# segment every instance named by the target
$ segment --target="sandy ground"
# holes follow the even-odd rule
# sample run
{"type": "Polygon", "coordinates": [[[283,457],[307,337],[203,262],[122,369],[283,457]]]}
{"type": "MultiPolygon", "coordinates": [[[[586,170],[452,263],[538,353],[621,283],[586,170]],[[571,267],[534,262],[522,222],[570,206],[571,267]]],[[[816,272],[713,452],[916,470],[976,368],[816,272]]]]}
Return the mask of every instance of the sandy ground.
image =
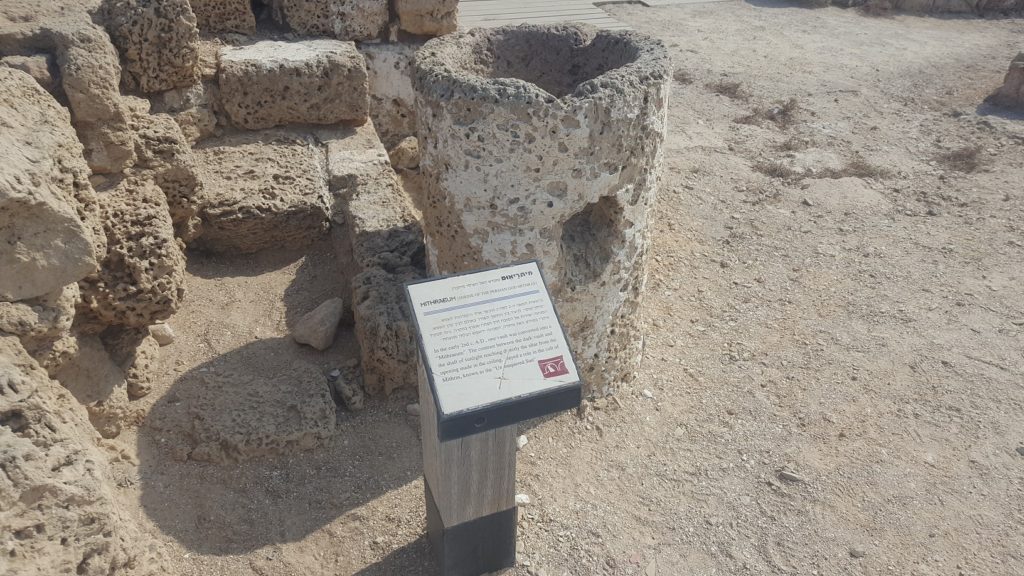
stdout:
{"type": "MultiPolygon", "coordinates": [[[[903,17],[875,19],[838,9],[808,10],[758,2],[651,9],[636,5],[607,6],[616,17],[667,42],[680,72],[671,103],[664,182],[659,198],[645,314],[649,321],[646,360],[639,380],[615,398],[525,429],[530,442],[519,455],[518,489],[533,499],[520,513],[520,565],[508,574],[635,575],[787,574],[1024,575],[1024,118],[992,113],[978,103],[1000,83],[1009,60],[1024,47],[1024,21],[903,17]],[[791,97],[799,106],[787,127],[733,121],[791,97]],[[943,152],[980,145],[978,170],[962,174],[938,158],[943,152]],[[774,163],[815,171],[807,177],[771,178],[753,168],[774,163]],[[740,82],[748,100],[729,98],[707,86],[722,81],[740,82]],[[855,158],[872,178],[833,178],[855,158]]],[[[340,416],[338,436],[322,449],[234,466],[174,461],[159,433],[143,423],[123,439],[139,453],[139,466],[117,468],[120,495],[143,526],[163,544],[173,573],[241,575],[434,575],[425,541],[417,422],[400,397],[340,416]]],[[[158,412],[187,372],[221,364],[252,371],[299,356],[327,372],[355,352],[350,333],[323,354],[301,349],[286,337],[289,322],[339,290],[327,242],[310,253],[227,259],[190,255],[188,301],[171,322],[180,337],[160,359],[160,381],[148,402],[158,412]]]]}

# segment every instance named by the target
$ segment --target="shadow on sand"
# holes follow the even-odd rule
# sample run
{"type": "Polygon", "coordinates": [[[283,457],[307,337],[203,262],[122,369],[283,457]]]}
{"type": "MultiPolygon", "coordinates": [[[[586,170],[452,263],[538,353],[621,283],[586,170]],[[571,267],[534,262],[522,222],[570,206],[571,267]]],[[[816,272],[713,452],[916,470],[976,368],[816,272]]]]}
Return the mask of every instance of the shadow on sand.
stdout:
{"type": "MultiPolygon", "coordinates": [[[[347,512],[420,477],[422,464],[416,424],[400,411],[389,411],[385,403],[375,402],[357,415],[339,411],[334,434],[313,450],[301,450],[301,439],[273,456],[257,457],[238,463],[209,463],[182,459],[189,446],[189,432],[216,418],[230,431],[237,422],[240,435],[252,434],[254,424],[291,431],[302,416],[281,400],[289,394],[271,388],[288,381],[286,360],[294,359],[294,343],[283,337],[257,341],[222,355],[181,375],[163,397],[154,404],[138,434],[142,508],[161,530],[192,551],[215,555],[242,554],[272,544],[298,541],[347,512]],[[210,387],[209,373],[228,374],[227,383],[210,387]],[[234,409],[235,399],[248,396],[243,408],[234,409]],[[267,377],[275,368],[279,373],[284,364],[284,376],[267,377]]],[[[295,396],[303,398],[304,386],[327,386],[327,381],[308,377],[289,383],[295,396]]]]}

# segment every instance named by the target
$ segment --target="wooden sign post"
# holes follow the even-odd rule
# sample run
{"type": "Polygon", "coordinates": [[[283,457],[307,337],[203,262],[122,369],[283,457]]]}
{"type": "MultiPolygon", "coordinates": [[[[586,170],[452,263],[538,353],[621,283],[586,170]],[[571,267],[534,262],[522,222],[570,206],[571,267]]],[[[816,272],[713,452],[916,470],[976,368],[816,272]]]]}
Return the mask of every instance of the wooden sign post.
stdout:
{"type": "Polygon", "coordinates": [[[515,565],[517,515],[515,501],[516,423],[575,407],[581,403],[581,379],[537,262],[528,263],[426,280],[407,285],[407,295],[417,325],[420,354],[420,378],[419,389],[428,534],[445,576],[476,576],[515,565]]]}

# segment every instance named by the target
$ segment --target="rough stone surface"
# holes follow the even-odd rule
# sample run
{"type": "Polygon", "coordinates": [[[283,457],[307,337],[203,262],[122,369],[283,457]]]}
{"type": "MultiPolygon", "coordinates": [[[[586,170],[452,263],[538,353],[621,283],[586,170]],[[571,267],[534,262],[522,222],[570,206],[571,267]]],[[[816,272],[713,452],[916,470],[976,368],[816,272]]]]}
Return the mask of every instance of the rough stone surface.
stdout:
{"type": "Polygon", "coordinates": [[[251,253],[270,248],[299,248],[307,245],[326,232],[328,224],[327,179],[323,166],[323,153],[314,142],[281,132],[245,133],[203,142],[195,150],[204,186],[204,199],[200,212],[203,223],[203,234],[193,245],[214,252],[233,253],[251,253]]]}
{"type": "Polygon", "coordinates": [[[389,20],[389,11],[388,0],[273,0],[274,14],[278,21],[285,24],[298,33],[317,36],[331,36],[343,40],[370,40],[379,37],[389,20]]]}
{"type": "Polygon", "coordinates": [[[995,105],[1011,108],[1020,108],[1024,109],[1024,52],[1021,52],[1012,60],[1008,71],[1005,77],[1003,85],[990,97],[989,101],[995,105]]]}
{"type": "Polygon", "coordinates": [[[194,145],[200,140],[215,135],[218,123],[217,110],[217,97],[219,90],[215,84],[207,82],[201,82],[185,88],[180,88],[161,93],[153,98],[151,111],[155,114],[160,113],[165,113],[172,117],[179,126],[189,144],[194,145]]]}
{"type": "Polygon", "coordinates": [[[0,58],[0,65],[23,71],[27,73],[45,90],[56,96],[63,93],[60,88],[59,73],[55,60],[51,54],[37,54],[28,56],[13,55],[0,58]]]}
{"type": "Polygon", "coordinates": [[[416,137],[411,136],[404,139],[397,145],[390,150],[388,154],[392,166],[397,169],[416,169],[419,165],[420,157],[418,142],[416,137]]]}
{"type": "Polygon", "coordinates": [[[124,62],[124,83],[129,90],[152,93],[190,85],[197,81],[199,59],[196,20],[187,0],[107,0],[103,6],[102,11],[107,29],[124,62]]]}
{"type": "Polygon", "coordinates": [[[185,374],[165,402],[163,409],[149,413],[154,428],[168,433],[168,438],[176,438],[182,449],[179,453],[193,460],[218,463],[243,460],[300,449],[312,449],[335,432],[335,408],[326,379],[315,366],[305,362],[298,361],[292,364],[281,364],[276,372],[256,374],[252,373],[237,373],[215,366],[185,374]]]}
{"type": "Polygon", "coordinates": [[[117,509],[111,483],[105,474],[106,460],[94,447],[95,434],[85,419],[84,410],[28,356],[14,337],[0,335],[0,427],[0,467],[4,472],[0,488],[0,533],[5,535],[0,546],[5,574],[32,576],[71,574],[94,576],[124,573],[136,563],[135,551],[144,549],[145,543],[126,517],[117,509]]]}
{"type": "Polygon", "coordinates": [[[132,415],[132,410],[129,406],[126,381],[123,371],[111,358],[99,337],[95,335],[76,335],[77,343],[76,352],[56,370],[54,377],[86,408],[89,420],[103,438],[116,438],[132,415]]]}
{"type": "Polygon", "coordinates": [[[356,336],[360,343],[365,390],[368,394],[389,393],[397,388],[416,386],[416,349],[410,312],[406,306],[403,285],[406,281],[423,277],[425,269],[422,229],[409,201],[388,161],[383,146],[369,125],[342,136],[336,133],[333,138],[322,137],[327,144],[331,189],[335,199],[333,220],[342,225],[332,228],[332,236],[340,268],[354,277],[350,286],[356,336]]]}
{"type": "Polygon", "coordinates": [[[288,124],[333,124],[345,121],[362,124],[368,117],[368,88],[365,62],[353,43],[334,40],[310,40],[301,42],[264,41],[245,47],[229,49],[221,54],[219,78],[221,104],[235,126],[250,129],[259,129],[288,124]]]}
{"type": "Polygon", "coordinates": [[[411,267],[392,272],[377,268],[372,268],[355,276],[352,288],[356,335],[360,343],[365,392],[371,395],[384,394],[389,395],[396,389],[414,387],[417,376],[417,351],[415,339],[415,328],[404,292],[404,283],[422,278],[422,272],[411,267]]]}
{"type": "MultiPolygon", "coordinates": [[[[125,387],[128,399],[134,400],[148,395],[152,389],[155,363],[158,359],[160,345],[146,328],[134,328],[110,327],[99,336],[112,361],[118,366],[125,380],[125,387]]],[[[155,326],[165,326],[163,323],[155,326]]]]}
{"type": "Polygon", "coordinates": [[[401,29],[414,34],[430,36],[438,36],[456,31],[458,24],[458,0],[395,0],[395,9],[399,19],[401,29]]]}
{"type": "Polygon", "coordinates": [[[132,116],[132,129],[136,132],[137,150],[137,160],[133,171],[153,179],[154,183],[164,192],[176,235],[187,243],[198,236],[201,230],[201,223],[198,217],[198,206],[202,188],[192,150],[179,126],[170,116],[162,114],[148,114],[148,102],[144,109],[137,109],[132,116]]]}
{"type": "Polygon", "coordinates": [[[668,54],[661,42],[636,33],[601,31],[585,25],[505,27],[454,34],[432,40],[416,55],[417,112],[426,198],[423,214],[431,272],[444,274],[532,259],[539,260],[580,364],[589,393],[603,394],[636,376],[642,351],[640,301],[644,286],[649,237],[648,222],[661,167],[670,71],[668,54]]]}
{"type": "Polygon", "coordinates": [[[100,27],[89,26],[53,32],[58,65],[61,71],[62,86],[71,108],[73,124],[85,149],[86,160],[92,172],[105,174],[119,172],[135,160],[133,134],[128,128],[128,111],[120,96],[121,69],[117,53],[106,34],[100,27]]]}
{"type": "Polygon", "coordinates": [[[0,302],[0,332],[19,337],[22,345],[37,361],[46,356],[58,340],[70,330],[74,319],[75,309],[80,297],[78,284],[70,284],[54,292],[32,299],[15,302],[0,302]]]}
{"type": "Polygon", "coordinates": [[[244,34],[253,34],[256,30],[256,24],[255,15],[252,9],[251,0],[189,0],[197,21],[198,28],[204,32],[215,33],[232,32],[244,34]]]}
{"type": "Polygon", "coordinates": [[[88,180],[88,170],[82,159],[82,149],[70,124],[67,112],[26,73],[8,68],[0,68],[0,147],[6,152],[0,167],[0,243],[4,248],[0,253],[0,300],[11,301],[33,298],[54,292],[94,271],[97,266],[97,239],[79,211],[79,196],[92,193],[88,180]]]}
{"type": "Polygon", "coordinates": [[[416,134],[415,115],[415,92],[412,85],[412,66],[415,53],[423,44],[413,42],[402,42],[400,43],[385,43],[363,44],[358,48],[366,60],[369,86],[369,112],[381,140],[387,148],[395,147],[402,139],[416,134]]]}
{"type": "Polygon", "coordinates": [[[301,317],[292,331],[292,337],[297,343],[309,345],[318,350],[324,350],[332,346],[338,325],[344,313],[344,301],[338,297],[329,299],[301,317]]]}
{"type": "Polygon", "coordinates": [[[103,323],[134,327],[144,327],[169,317],[177,310],[184,295],[185,259],[176,240],[165,195],[150,179],[126,178],[114,188],[98,194],[108,245],[107,253],[98,272],[80,281],[84,307],[88,313],[103,323]]]}
{"type": "Polygon", "coordinates": [[[173,343],[176,337],[174,332],[170,325],[165,323],[161,323],[150,326],[149,330],[150,334],[159,345],[160,346],[167,346],[173,343]]]}

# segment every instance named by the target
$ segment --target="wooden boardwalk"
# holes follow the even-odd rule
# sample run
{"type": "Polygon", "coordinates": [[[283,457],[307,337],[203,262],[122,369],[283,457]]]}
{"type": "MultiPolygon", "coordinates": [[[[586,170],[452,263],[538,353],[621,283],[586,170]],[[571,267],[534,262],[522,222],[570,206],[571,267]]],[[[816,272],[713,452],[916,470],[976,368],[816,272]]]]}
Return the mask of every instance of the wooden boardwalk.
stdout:
{"type": "Polygon", "coordinates": [[[630,29],[627,25],[613,18],[590,0],[461,0],[459,6],[460,27],[467,29],[477,27],[494,27],[509,24],[518,24],[523,23],[540,24],[564,22],[581,22],[607,29],[630,29]]]}

